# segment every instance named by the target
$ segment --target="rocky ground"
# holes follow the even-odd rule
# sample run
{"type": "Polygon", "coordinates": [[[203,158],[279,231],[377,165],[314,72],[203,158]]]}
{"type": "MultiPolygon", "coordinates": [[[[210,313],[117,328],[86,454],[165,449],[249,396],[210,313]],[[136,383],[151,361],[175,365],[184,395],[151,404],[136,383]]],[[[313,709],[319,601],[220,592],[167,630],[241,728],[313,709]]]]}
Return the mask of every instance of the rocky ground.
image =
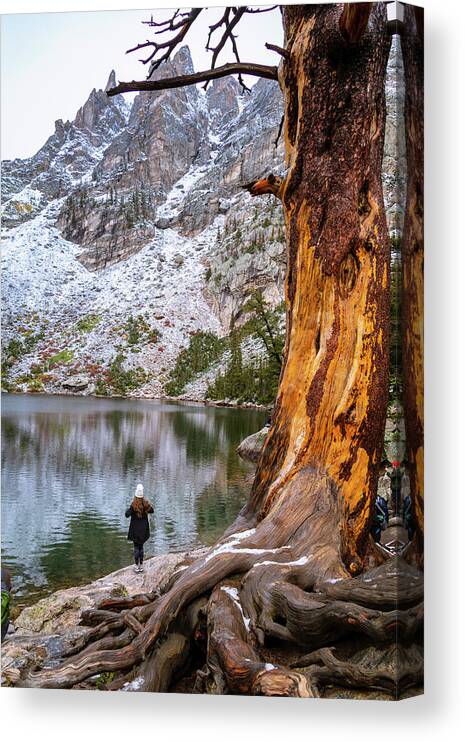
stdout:
{"type": "MultiPolygon", "coordinates": [[[[94,608],[104,599],[135,595],[163,588],[175,571],[203,553],[203,548],[194,551],[159,556],[146,560],[144,572],[140,574],[135,572],[132,565],[109,574],[87,585],[60,590],[41,600],[34,605],[26,608],[12,621],[9,632],[2,645],[2,654],[1,679],[2,685],[14,685],[26,673],[38,663],[50,667],[54,664],[74,639],[91,630],[79,624],[82,610],[94,608]]],[[[95,688],[99,688],[99,677],[94,677],[95,688]]],[[[14,591],[12,601],[14,612],[14,591]]]]}

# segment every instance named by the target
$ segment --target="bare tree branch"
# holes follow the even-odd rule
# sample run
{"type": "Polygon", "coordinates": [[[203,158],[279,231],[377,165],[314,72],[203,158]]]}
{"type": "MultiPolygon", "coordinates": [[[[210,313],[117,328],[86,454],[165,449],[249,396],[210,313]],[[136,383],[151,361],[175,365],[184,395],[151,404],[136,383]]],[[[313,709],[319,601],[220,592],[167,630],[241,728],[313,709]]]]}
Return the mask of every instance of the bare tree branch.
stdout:
{"type": "Polygon", "coordinates": [[[245,11],[245,8],[238,8],[236,12],[233,11],[233,16],[231,20],[227,20],[225,24],[225,29],[223,34],[221,38],[216,47],[209,50],[213,51],[212,62],[212,68],[214,68],[219,54],[225,45],[228,39],[233,40],[232,30],[237,24],[239,22],[245,11]]]}
{"type": "MultiPolygon", "coordinates": [[[[187,12],[182,12],[178,8],[168,19],[161,21],[155,21],[152,14],[150,21],[144,21],[143,24],[156,29],[154,32],[155,36],[161,36],[160,40],[147,40],[126,51],[130,53],[142,49],[150,48],[151,52],[146,58],[139,60],[145,64],[151,62],[149,77],[162,63],[168,60],[176,48],[181,44],[191,27],[202,11],[202,8],[192,8],[187,12]]],[[[242,77],[241,61],[237,45],[234,29],[245,14],[253,14],[273,11],[280,6],[275,5],[262,8],[239,7],[235,6],[225,8],[217,22],[210,25],[205,49],[212,52],[211,70],[215,69],[220,54],[225,48],[229,40],[238,67],[233,72],[238,75],[239,81],[244,90],[249,90],[242,77]],[[213,37],[217,31],[223,31],[217,43],[213,44],[213,37]]],[[[213,77],[203,77],[205,90],[213,77]]],[[[249,71],[248,64],[244,72],[248,74],[256,74],[249,71]]],[[[280,50],[280,47],[270,47],[276,51],[280,50]]],[[[120,83],[124,85],[132,85],[137,83],[120,83]]],[[[277,52],[285,56],[285,50],[277,52]]],[[[138,90],[142,88],[128,88],[128,90],[138,90]]],[[[274,74],[271,79],[275,79],[274,74]]],[[[192,84],[188,82],[183,84],[192,84]]]]}
{"type": "MultiPolygon", "coordinates": [[[[215,68],[218,57],[220,53],[229,39],[231,43],[233,53],[237,62],[241,62],[233,30],[248,8],[232,8],[226,8],[224,13],[219,21],[211,26],[207,42],[206,49],[213,52],[211,68],[215,68]],[[224,31],[217,45],[212,47],[210,45],[213,33],[224,26],[224,31]]],[[[241,73],[238,76],[240,84],[244,90],[250,90],[244,83],[241,73]]],[[[207,88],[209,81],[207,80],[204,86],[205,90],[207,88]]]]}
{"type": "Polygon", "coordinates": [[[209,32],[205,49],[208,51],[210,50],[213,51],[210,46],[213,33],[223,25],[228,23],[229,17],[231,11],[231,7],[226,7],[224,11],[223,16],[215,23],[209,26],[209,32]]]}
{"type": "Polygon", "coordinates": [[[276,45],[269,43],[265,43],[265,47],[270,50],[275,52],[281,55],[283,58],[288,59],[290,55],[288,50],[277,45],[276,45]]]}
{"type": "Polygon", "coordinates": [[[249,14],[253,14],[264,13],[272,11],[279,7],[278,5],[273,5],[263,8],[247,8],[246,7],[245,12],[249,14]]]}
{"type": "Polygon", "coordinates": [[[166,21],[158,23],[152,20],[143,23],[152,27],[160,27],[163,29],[154,33],[163,33],[180,29],[175,36],[164,41],[152,41],[148,40],[126,51],[127,54],[143,48],[151,47],[153,51],[147,58],[139,60],[144,64],[152,61],[151,72],[159,67],[163,62],[168,60],[173,51],[181,44],[194,22],[202,11],[202,8],[192,8],[190,12],[186,14],[179,14],[179,9],[166,21]],[[160,50],[167,49],[157,60],[156,56],[160,50]],[[180,19],[178,22],[174,22],[176,18],[180,19]]]}
{"type": "Polygon", "coordinates": [[[157,80],[150,80],[126,82],[121,82],[116,86],[107,91],[107,95],[110,97],[123,93],[137,91],[144,91],[149,92],[175,88],[191,85],[235,74],[247,74],[253,76],[274,80],[278,80],[278,72],[277,67],[250,63],[237,62],[224,65],[220,67],[191,74],[178,76],[157,80]]]}
{"type": "Polygon", "coordinates": [[[170,18],[163,21],[159,22],[154,21],[152,15],[150,21],[142,21],[142,25],[147,25],[151,27],[155,27],[163,29],[154,33],[162,33],[166,30],[175,30],[183,24],[185,19],[189,17],[189,12],[181,13],[178,8],[170,18]],[[179,19],[176,24],[174,22],[178,17],[179,19]]]}

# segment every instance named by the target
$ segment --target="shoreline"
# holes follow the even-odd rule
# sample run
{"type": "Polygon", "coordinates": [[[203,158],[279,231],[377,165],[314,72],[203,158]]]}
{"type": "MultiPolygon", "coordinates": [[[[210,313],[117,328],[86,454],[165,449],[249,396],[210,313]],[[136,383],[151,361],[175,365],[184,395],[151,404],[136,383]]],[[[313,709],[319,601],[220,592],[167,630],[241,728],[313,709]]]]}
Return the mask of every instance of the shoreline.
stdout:
{"type": "Polygon", "coordinates": [[[132,395],[128,396],[87,394],[83,393],[42,391],[38,392],[22,391],[10,391],[2,389],[0,394],[7,394],[13,396],[32,396],[36,397],[51,396],[56,397],[97,399],[102,400],[129,400],[167,402],[178,404],[195,405],[206,407],[220,407],[232,409],[252,409],[265,412],[273,409],[273,405],[262,405],[250,402],[238,403],[233,400],[203,400],[185,397],[171,397],[166,395],[160,396],[142,396],[132,395]]]}

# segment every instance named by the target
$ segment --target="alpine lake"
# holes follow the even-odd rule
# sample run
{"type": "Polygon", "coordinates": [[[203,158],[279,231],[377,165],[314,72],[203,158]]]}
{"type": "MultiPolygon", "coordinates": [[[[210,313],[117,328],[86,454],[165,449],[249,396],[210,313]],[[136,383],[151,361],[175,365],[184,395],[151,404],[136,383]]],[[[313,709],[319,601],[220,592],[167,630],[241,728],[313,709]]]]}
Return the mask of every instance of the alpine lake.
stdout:
{"type": "Polygon", "coordinates": [[[2,562],[12,573],[15,606],[24,607],[60,588],[87,583],[131,563],[133,546],[127,539],[128,520],[124,517],[137,483],[143,482],[146,497],[154,506],[154,514],[150,516],[151,537],[145,546],[146,557],[169,552],[178,552],[214,543],[232,521],[247,499],[255,468],[239,458],[236,448],[243,439],[263,426],[268,414],[262,410],[212,406],[151,400],[4,394],[2,401],[2,562]]]}

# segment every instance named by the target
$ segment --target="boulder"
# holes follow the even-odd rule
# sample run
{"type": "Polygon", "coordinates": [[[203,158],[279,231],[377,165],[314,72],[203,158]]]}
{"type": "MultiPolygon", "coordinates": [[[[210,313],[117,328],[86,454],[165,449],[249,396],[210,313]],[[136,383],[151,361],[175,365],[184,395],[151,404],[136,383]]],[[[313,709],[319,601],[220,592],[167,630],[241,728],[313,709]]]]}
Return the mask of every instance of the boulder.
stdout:
{"type": "Polygon", "coordinates": [[[269,431],[269,426],[266,426],[259,431],[245,438],[237,448],[237,453],[244,459],[255,463],[257,462],[263,446],[266,437],[269,431]]]}
{"type": "Polygon", "coordinates": [[[69,377],[62,382],[63,387],[72,391],[82,391],[87,388],[90,382],[90,377],[83,374],[78,374],[69,377]]]}
{"type": "Polygon", "coordinates": [[[160,217],[155,220],[155,226],[159,229],[163,229],[161,230],[167,229],[171,226],[173,221],[172,217],[160,217]]]}

